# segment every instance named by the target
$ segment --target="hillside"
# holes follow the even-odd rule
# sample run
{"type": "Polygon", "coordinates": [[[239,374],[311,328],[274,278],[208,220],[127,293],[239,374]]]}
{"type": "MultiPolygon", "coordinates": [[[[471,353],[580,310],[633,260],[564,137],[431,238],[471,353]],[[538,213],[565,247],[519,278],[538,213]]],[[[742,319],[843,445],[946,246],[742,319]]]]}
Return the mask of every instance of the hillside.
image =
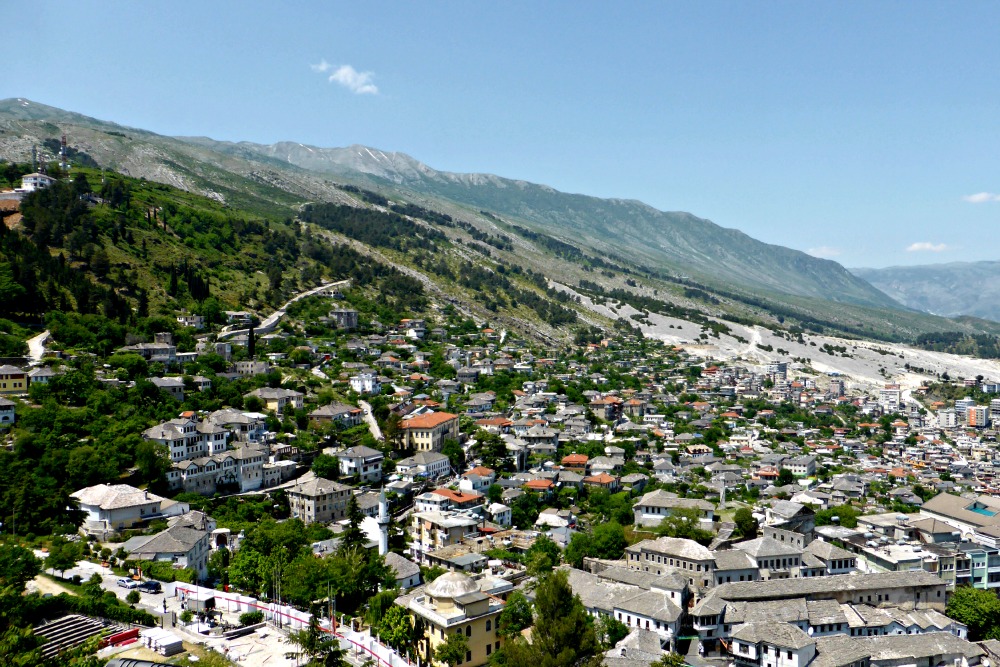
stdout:
{"type": "Polygon", "coordinates": [[[1000,262],[958,262],[919,266],[891,267],[880,269],[857,268],[851,270],[855,275],[866,280],[885,293],[907,307],[947,317],[953,317],[965,315],[1000,321],[1000,262]]]}
{"type": "Polygon", "coordinates": [[[266,146],[244,142],[235,144],[188,137],[189,142],[228,154],[262,156],[316,172],[353,180],[363,177],[375,183],[408,190],[420,195],[454,201],[527,223],[534,229],[617,255],[631,258],[646,266],[693,276],[706,283],[751,285],[771,291],[863,305],[895,307],[894,302],[862,280],[858,280],[836,262],[818,259],[801,252],[755,240],[736,229],[727,229],[686,212],[663,212],[635,200],[605,199],[561,192],[546,186],[487,174],[460,174],[437,171],[406,155],[359,146],[344,148],[322,148],[286,142],[266,146]]]}
{"type": "MultiPolygon", "coordinates": [[[[590,286],[589,295],[638,304],[642,309],[705,323],[717,319],[745,325],[910,342],[927,333],[961,336],[1000,333],[1000,325],[971,318],[951,320],[903,308],[837,264],[764,243],[686,213],[663,213],[637,202],[565,194],[543,186],[491,176],[440,173],[410,158],[363,148],[319,149],[286,143],[269,146],[218,142],[203,138],[171,138],[71,113],[22,99],[0,101],[0,158],[23,162],[30,159],[32,146],[40,146],[43,159],[51,159],[61,134],[68,134],[75,161],[123,173],[137,192],[154,189],[153,182],[171,185],[171,198],[202,196],[199,205],[217,217],[261,220],[297,235],[305,229],[314,234],[306,247],[296,235],[296,256],[281,263],[310,279],[282,282],[282,298],[297,284],[309,285],[318,273],[339,279],[322,268],[324,253],[316,254],[319,240],[330,241],[417,280],[429,294],[504,326],[526,329],[545,339],[570,339],[584,326],[609,326],[615,319],[564,299],[552,285],[590,286]],[[354,225],[351,208],[378,213],[376,225],[354,225]],[[307,226],[291,224],[300,214],[307,226]],[[392,234],[369,233],[394,227],[392,234]]],[[[232,264],[243,269],[242,251],[235,246],[207,261],[218,247],[211,241],[211,229],[199,229],[197,238],[179,237],[189,267],[213,263],[214,292],[228,304],[244,308],[248,295],[243,278],[228,280],[222,267],[232,264]]],[[[143,281],[142,289],[156,298],[167,275],[129,250],[122,255],[115,238],[103,237],[102,243],[143,281]]],[[[267,252],[249,256],[258,281],[269,272],[267,252]]],[[[261,283],[264,295],[252,303],[274,303],[261,283]]],[[[150,233],[139,219],[133,236],[150,233]]],[[[180,304],[162,298],[165,308],[180,304]]]]}

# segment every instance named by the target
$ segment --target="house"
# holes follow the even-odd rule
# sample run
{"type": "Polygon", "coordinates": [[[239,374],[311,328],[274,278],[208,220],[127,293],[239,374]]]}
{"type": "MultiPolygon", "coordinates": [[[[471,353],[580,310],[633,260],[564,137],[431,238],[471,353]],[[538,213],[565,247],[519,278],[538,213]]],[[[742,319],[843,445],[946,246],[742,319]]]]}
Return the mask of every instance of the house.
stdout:
{"type": "Polygon", "coordinates": [[[314,426],[337,423],[341,425],[345,428],[350,428],[361,424],[363,421],[364,414],[361,408],[343,403],[333,403],[317,408],[309,413],[310,422],[314,426]]]}
{"type": "Polygon", "coordinates": [[[463,473],[463,478],[460,482],[460,488],[480,493],[484,493],[496,481],[496,475],[495,471],[484,466],[477,466],[463,473]]]}
{"type": "Polygon", "coordinates": [[[168,395],[180,402],[184,401],[184,383],[182,378],[178,377],[153,377],[148,378],[149,382],[168,395]]]}
{"type": "Polygon", "coordinates": [[[190,512],[181,516],[170,518],[166,529],[152,536],[141,536],[130,539],[121,547],[129,554],[127,561],[143,561],[168,562],[176,567],[193,569],[199,579],[208,578],[208,561],[211,550],[211,536],[216,527],[215,521],[201,512],[190,512]]]}
{"type": "Polygon", "coordinates": [[[269,373],[271,369],[270,364],[266,362],[249,360],[251,361],[239,361],[234,365],[236,373],[242,376],[250,376],[263,375],[269,373]]]}
{"type": "Polygon", "coordinates": [[[342,308],[329,311],[328,318],[337,324],[339,328],[347,330],[352,330],[357,328],[358,324],[358,311],[352,309],[342,308]]]}
{"type": "Polygon", "coordinates": [[[394,552],[387,552],[384,557],[386,566],[392,570],[395,576],[395,587],[404,591],[419,585],[421,580],[420,568],[416,563],[394,552]]]}
{"type": "Polygon", "coordinates": [[[0,365],[0,396],[7,395],[17,395],[26,394],[28,390],[28,378],[26,372],[14,366],[9,365],[0,365]]]}
{"type": "Polygon", "coordinates": [[[20,191],[25,192],[31,192],[49,187],[55,183],[56,179],[41,173],[36,172],[34,173],[26,174],[22,176],[22,183],[20,191]]]}
{"type": "MultiPolygon", "coordinates": [[[[417,638],[415,649],[425,657],[432,656],[448,635],[458,633],[464,634],[468,643],[468,648],[465,658],[461,663],[464,667],[478,667],[487,663],[491,655],[502,647],[504,641],[498,634],[498,621],[505,602],[498,596],[482,591],[476,581],[462,572],[448,572],[438,577],[418,594],[401,596],[395,602],[407,609],[417,627],[423,628],[423,633],[417,638]]],[[[425,663],[432,664],[428,658],[425,663]]]]}
{"type": "Polygon", "coordinates": [[[512,508],[501,503],[492,503],[486,507],[486,514],[489,518],[491,522],[506,528],[512,526],[512,508]]]}
{"type": "Polygon", "coordinates": [[[341,450],[327,449],[323,452],[338,458],[340,474],[346,477],[352,477],[356,475],[362,483],[379,482],[383,477],[382,469],[384,453],[369,447],[361,445],[341,450]]]}
{"type": "Polygon", "coordinates": [[[635,524],[643,526],[657,526],[663,519],[679,509],[692,510],[698,514],[701,527],[707,530],[711,530],[714,519],[715,506],[708,501],[696,499],[679,498],[661,489],[645,493],[634,505],[635,524]]]}
{"type": "Polygon", "coordinates": [[[574,453],[563,457],[561,464],[564,468],[582,473],[586,472],[589,459],[590,458],[586,455],[574,453]]]}
{"type": "Polygon", "coordinates": [[[613,493],[617,492],[619,485],[619,479],[606,473],[599,473],[599,474],[583,478],[582,485],[594,488],[601,488],[613,493]]]}
{"type": "Polygon", "coordinates": [[[382,393],[382,386],[378,376],[373,373],[362,373],[350,377],[349,381],[351,389],[355,392],[359,394],[376,395],[382,393]]]}
{"type": "Polygon", "coordinates": [[[227,449],[228,430],[210,421],[197,421],[188,417],[180,417],[147,429],[142,435],[144,439],[154,441],[166,448],[171,462],[175,463],[221,453],[227,449]]]}
{"type": "Polygon", "coordinates": [[[307,523],[327,523],[345,518],[347,504],[352,489],[348,486],[308,473],[286,490],[292,517],[301,519],[307,523]]]}
{"type": "Polygon", "coordinates": [[[205,324],[205,319],[202,315],[187,314],[177,315],[176,319],[182,326],[189,327],[199,330],[203,329],[205,324]]]}
{"type": "Polygon", "coordinates": [[[403,419],[400,425],[403,433],[403,449],[413,449],[419,452],[428,451],[440,452],[446,439],[459,440],[459,416],[450,413],[433,411],[413,416],[409,416],[403,419]]]}
{"type": "MultiPolygon", "coordinates": [[[[167,473],[167,484],[172,489],[208,495],[216,493],[222,487],[241,492],[255,491],[265,485],[265,466],[269,460],[268,452],[260,446],[247,444],[234,450],[227,450],[207,456],[175,462],[167,473]]],[[[280,475],[280,470],[272,469],[272,474],[280,475]]],[[[277,477],[269,481],[276,484],[277,477]]]]}
{"type": "Polygon", "coordinates": [[[115,485],[101,484],[75,491],[71,496],[79,501],[80,508],[86,515],[80,531],[84,534],[96,536],[102,539],[128,528],[144,524],[152,519],[181,514],[189,510],[187,503],[175,503],[159,496],[124,484],[115,485]]]}
{"type": "Polygon", "coordinates": [[[15,421],[15,403],[8,399],[0,397],[0,427],[8,427],[14,425],[15,421]]]}
{"type": "Polygon", "coordinates": [[[263,387],[255,390],[246,395],[248,397],[254,397],[259,399],[265,404],[265,408],[280,415],[287,408],[295,410],[302,408],[304,395],[300,392],[281,388],[275,388],[263,387]]]}
{"type": "Polygon", "coordinates": [[[411,536],[410,550],[416,561],[421,563],[426,561],[426,553],[438,550],[444,547],[460,543],[465,537],[479,534],[479,528],[483,521],[481,517],[465,513],[433,511],[412,512],[409,532],[411,536]]]}
{"type": "Polygon", "coordinates": [[[47,385],[57,375],[49,366],[42,366],[31,370],[28,374],[29,387],[34,384],[47,385]]]}
{"type": "Polygon", "coordinates": [[[447,456],[436,452],[427,451],[419,452],[413,456],[397,461],[396,470],[400,475],[411,477],[423,477],[436,478],[449,473],[451,469],[450,461],[447,456]]]}

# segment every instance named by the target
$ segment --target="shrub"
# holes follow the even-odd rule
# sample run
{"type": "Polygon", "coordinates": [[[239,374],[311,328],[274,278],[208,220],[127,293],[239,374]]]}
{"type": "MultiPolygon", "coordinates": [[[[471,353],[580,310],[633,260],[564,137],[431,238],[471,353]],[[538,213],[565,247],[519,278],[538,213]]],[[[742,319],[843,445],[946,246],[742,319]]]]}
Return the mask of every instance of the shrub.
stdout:
{"type": "Polygon", "coordinates": [[[245,626],[254,625],[263,622],[264,618],[263,612],[258,610],[242,613],[239,618],[240,625],[245,626]]]}

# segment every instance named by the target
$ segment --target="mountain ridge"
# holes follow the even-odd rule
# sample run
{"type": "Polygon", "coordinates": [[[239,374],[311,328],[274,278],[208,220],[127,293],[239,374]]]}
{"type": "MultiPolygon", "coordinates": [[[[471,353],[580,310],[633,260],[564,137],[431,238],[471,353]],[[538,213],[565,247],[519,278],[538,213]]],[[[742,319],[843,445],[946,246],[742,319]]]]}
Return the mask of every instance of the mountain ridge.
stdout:
{"type": "Polygon", "coordinates": [[[848,270],[866,280],[907,307],[945,317],[972,316],[1000,322],[1000,261],[957,262],[910,266],[894,266],[877,269],[857,267],[848,270]]]}

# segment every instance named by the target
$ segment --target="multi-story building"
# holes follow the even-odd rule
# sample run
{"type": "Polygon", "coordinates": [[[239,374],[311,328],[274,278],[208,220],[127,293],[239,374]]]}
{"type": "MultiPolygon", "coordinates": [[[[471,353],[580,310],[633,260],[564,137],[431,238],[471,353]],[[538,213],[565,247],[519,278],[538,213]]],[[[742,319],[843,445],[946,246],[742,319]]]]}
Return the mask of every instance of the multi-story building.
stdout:
{"type": "Polygon", "coordinates": [[[360,373],[360,374],[350,377],[349,382],[352,390],[359,394],[375,395],[380,394],[382,390],[382,386],[378,376],[373,373],[360,373]]]}
{"type": "Polygon", "coordinates": [[[345,518],[347,505],[351,491],[348,486],[307,473],[293,486],[286,490],[292,517],[300,519],[307,523],[327,523],[345,518]]]}
{"type": "Polygon", "coordinates": [[[482,591],[478,583],[462,572],[448,572],[438,577],[417,594],[402,596],[395,601],[408,610],[424,633],[416,641],[417,650],[424,656],[425,664],[442,665],[433,658],[436,649],[452,634],[463,634],[468,642],[468,650],[464,659],[459,664],[465,667],[476,667],[487,663],[491,655],[502,647],[504,641],[497,633],[497,624],[504,605],[503,600],[491,591],[482,591]]]}
{"type": "Polygon", "coordinates": [[[429,511],[427,512],[417,512],[412,515],[410,529],[412,540],[410,547],[414,560],[422,563],[425,559],[425,553],[460,543],[465,537],[477,535],[484,519],[472,513],[429,511]]]}
{"type": "Polygon", "coordinates": [[[309,413],[310,422],[314,425],[332,424],[335,423],[339,424],[345,428],[350,428],[359,425],[363,422],[364,413],[361,409],[355,406],[341,403],[332,403],[332,404],[320,407],[309,413]]]}
{"type": "Polygon", "coordinates": [[[397,462],[396,469],[397,473],[410,478],[421,477],[436,478],[447,474],[451,469],[450,461],[447,456],[433,451],[417,452],[413,457],[408,457],[397,462]]]}
{"type": "Polygon", "coordinates": [[[26,394],[28,390],[28,380],[27,373],[21,369],[11,365],[0,365],[0,396],[5,395],[17,395],[26,394]]]}
{"type": "Polygon", "coordinates": [[[304,395],[300,392],[293,390],[278,388],[262,387],[251,392],[247,395],[260,399],[265,404],[265,408],[281,415],[286,409],[295,410],[302,408],[304,395]]]}
{"type": "Polygon", "coordinates": [[[438,452],[442,449],[445,439],[459,440],[459,419],[457,415],[444,412],[428,412],[414,416],[404,418],[400,425],[403,433],[403,448],[412,449],[419,452],[428,451],[438,452]]]}
{"type": "Polygon", "coordinates": [[[236,449],[223,451],[212,455],[183,460],[173,464],[167,475],[168,486],[172,489],[208,495],[216,493],[220,487],[226,487],[243,492],[254,491],[266,486],[264,466],[268,463],[268,452],[259,446],[247,444],[236,449]]]}
{"type": "Polygon", "coordinates": [[[128,561],[144,561],[167,562],[178,568],[188,568],[194,571],[199,579],[208,577],[208,561],[211,550],[211,536],[216,527],[215,521],[201,512],[190,512],[184,515],[168,519],[168,528],[154,535],[130,541],[128,561]]]}
{"type": "Polygon", "coordinates": [[[229,430],[209,421],[200,421],[187,417],[180,417],[150,428],[143,432],[143,439],[154,441],[167,448],[172,463],[223,453],[228,447],[229,430]]]}
{"type": "Polygon", "coordinates": [[[125,484],[115,485],[100,484],[74,492],[71,496],[79,501],[80,509],[86,514],[81,530],[84,534],[96,536],[102,540],[122,530],[143,524],[153,519],[186,512],[190,507],[185,503],[172,503],[165,509],[163,505],[165,499],[149,492],[125,484]]]}
{"type": "Polygon", "coordinates": [[[702,528],[711,530],[714,519],[715,506],[708,501],[695,499],[678,498],[664,490],[657,490],[644,494],[634,505],[635,524],[645,526],[656,526],[666,517],[671,515],[675,509],[693,510],[699,513],[699,518],[702,528]]]}
{"type": "Polygon", "coordinates": [[[15,412],[15,403],[8,399],[0,397],[0,427],[5,427],[12,426],[15,422],[16,417],[15,412]]]}
{"type": "Polygon", "coordinates": [[[966,409],[966,423],[969,427],[982,429],[987,427],[990,423],[990,411],[988,406],[982,405],[976,405],[966,409]]]}
{"type": "Polygon", "coordinates": [[[382,452],[366,446],[357,446],[339,450],[327,449],[323,452],[338,458],[340,474],[347,477],[357,476],[362,483],[377,482],[381,481],[383,475],[382,466],[385,457],[382,452]]]}

